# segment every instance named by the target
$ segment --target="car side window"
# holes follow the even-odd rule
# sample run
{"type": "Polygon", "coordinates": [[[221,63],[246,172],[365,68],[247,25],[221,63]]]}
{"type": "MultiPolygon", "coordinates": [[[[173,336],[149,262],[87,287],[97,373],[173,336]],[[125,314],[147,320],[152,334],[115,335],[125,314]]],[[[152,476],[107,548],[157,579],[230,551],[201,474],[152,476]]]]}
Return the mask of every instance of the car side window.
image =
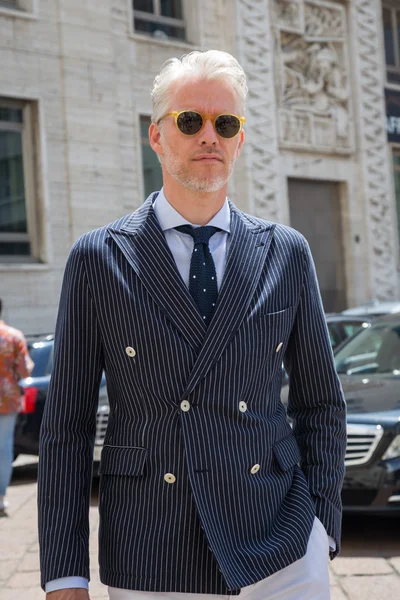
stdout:
{"type": "Polygon", "coordinates": [[[382,327],[378,327],[375,329],[369,329],[362,331],[353,338],[340,349],[335,356],[336,366],[338,373],[356,374],[365,373],[375,373],[379,372],[379,367],[378,354],[384,342],[386,328],[382,327]]]}

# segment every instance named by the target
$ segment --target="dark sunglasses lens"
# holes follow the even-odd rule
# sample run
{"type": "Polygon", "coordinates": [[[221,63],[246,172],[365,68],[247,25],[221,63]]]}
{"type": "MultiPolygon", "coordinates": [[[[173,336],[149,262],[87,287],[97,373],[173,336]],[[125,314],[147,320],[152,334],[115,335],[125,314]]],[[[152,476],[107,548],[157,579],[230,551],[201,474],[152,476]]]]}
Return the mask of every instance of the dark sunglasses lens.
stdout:
{"type": "Polygon", "coordinates": [[[180,131],[186,135],[193,135],[199,132],[202,126],[203,122],[201,115],[198,113],[189,111],[185,111],[178,116],[177,121],[177,125],[180,131]]]}
{"type": "Polygon", "coordinates": [[[217,132],[221,137],[226,138],[231,138],[238,134],[241,126],[240,121],[236,116],[232,115],[222,115],[217,118],[215,123],[215,127],[217,132]]]}

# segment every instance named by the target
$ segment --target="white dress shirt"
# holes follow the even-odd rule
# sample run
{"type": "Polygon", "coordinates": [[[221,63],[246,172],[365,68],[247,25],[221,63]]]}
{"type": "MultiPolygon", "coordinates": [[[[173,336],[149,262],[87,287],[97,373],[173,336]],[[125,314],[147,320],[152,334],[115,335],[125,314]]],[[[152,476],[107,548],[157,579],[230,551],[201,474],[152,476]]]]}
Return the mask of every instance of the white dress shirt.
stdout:
{"type": "MultiPolygon", "coordinates": [[[[189,222],[180,215],[167,200],[162,188],[153,205],[156,216],[164,233],[168,245],[174,258],[178,270],[186,286],[189,287],[189,276],[191,257],[194,245],[194,239],[189,235],[180,232],[173,228],[181,225],[188,224],[198,227],[199,225],[189,222]]],[[[218,289],[219,291],[225,270],[227,253],[229,244],[230,222],[230,210],[227,198],[222,207],[216,215],[206,225],[217,227],[223,231],[215,233],[210,239],[209,246],[215,265],[218,289]]]]}
{"type": "MultiPolygon", "coordinates": [[[[185,284],[189,289],[189,279],[190,263],[194,245],[194,239],[189,235],[180,232],[173,228],[181,225],[188,224],[198,227],[200,225],[188,221],[169,203],[162,188],[153,205],[156,216],[163,231],[169,248],[172,254],[179,272],[185,284]]],[[[227,254],[229,249],[230,219],[230,210],[227,198],[221,209],[206,225],[217,227],[222,230],[216,233],[210,238],[209,246],[215,265],[218,291],[221,285],[225,271],[227,254]]],[[[60,589],[73,588],[88,588],[88,582],[86,578],[70,576],[50,581],[46,585],[46,593],[60,589]]],[[[331,548],[335,549],[336,545],[333,539],[329,538],[331,548]]]]}

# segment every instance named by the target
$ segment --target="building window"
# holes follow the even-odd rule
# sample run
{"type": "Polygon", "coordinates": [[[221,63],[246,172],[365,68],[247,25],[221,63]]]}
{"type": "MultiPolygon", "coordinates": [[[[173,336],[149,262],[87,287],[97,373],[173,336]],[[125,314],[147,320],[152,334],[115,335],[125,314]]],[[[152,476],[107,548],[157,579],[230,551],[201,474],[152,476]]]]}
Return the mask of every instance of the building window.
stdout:
{"type": "Polygon", "coordinates": [[[164,39],[173,38],[181,40],[186,40],[184,16],[183,13],[182,0],[133,0],[134,32],[149,35],[159,39],[164,39]]]}
{"type": "Polygon", "coordinates": [[[18,6],[17,0],[0,0],[0,7],[8,8],[12,9],[16,9],[20,8],[18,6]]]}
{"type": "Polygon", "coordinates": [[[149,142],[148,131],[151,121],[150,117],[142,116],[140,117],[141,139],[142,161],[142,170],[143,176],[145,197],[147,198],[152,192],[160,190],[163,184],[162,181],[162,173],[160,164],[156,154],[152,149],[149,142]]]}
{"type": "Polygon", "coordinates": [[[4,9],[13,10],[13,16],[19,16],[28,18],[32,18],[36,12],[36,8],[37,0],[0,0],[0,10],[4,9]]]}
{"type": "Polygon", "coordinates": [[[397,221],[399,240],[400,242],[400,147],[393,148],[393,159],[394,173],[395,191],[396,201],[397,217],[397,221]]]}
{"type": "Polygon", "coordinates": [[[30,262],[38,260],[36,209],[34,203],[34,160],[32,122],[32,107],[30,103],[6,100],[0,98],[0,262],[30,262]]]}
{"type": "Polygon", "coordinates": [[[387,76],[387,82],[389,83],[400,84],[400,9],[397,2],[386,2],[383,6],[383,17],[384,39],[387,76]]]}

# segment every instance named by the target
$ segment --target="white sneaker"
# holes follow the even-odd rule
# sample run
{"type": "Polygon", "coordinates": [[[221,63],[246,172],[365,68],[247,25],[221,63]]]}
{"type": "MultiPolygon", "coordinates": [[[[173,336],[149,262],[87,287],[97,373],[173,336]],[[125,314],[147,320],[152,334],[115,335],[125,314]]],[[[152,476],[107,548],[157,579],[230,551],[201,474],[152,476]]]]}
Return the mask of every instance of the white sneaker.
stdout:
{"type": "Polygon", "coordinates": [[[0,513],[5,511],[8,508],[9,504],[7,500],[2,496],[1,498],[0,496],[0,513]]]}

